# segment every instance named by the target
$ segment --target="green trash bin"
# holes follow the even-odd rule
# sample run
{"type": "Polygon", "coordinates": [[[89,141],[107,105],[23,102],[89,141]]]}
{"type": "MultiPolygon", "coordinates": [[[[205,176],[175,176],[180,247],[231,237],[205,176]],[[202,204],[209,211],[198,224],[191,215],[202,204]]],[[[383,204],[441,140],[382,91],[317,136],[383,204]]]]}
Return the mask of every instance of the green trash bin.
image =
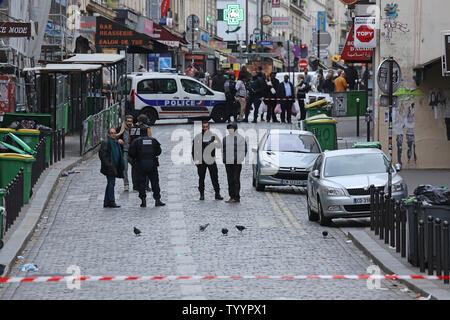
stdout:
{"type": "Polygon", "coordinates": [[[14,133],[16,133],[16,130],[15,129],[5,128],[0,128],[0,141],[3,141],[4,136],[11,132],[14,133]]]}
{"type": "Polygon", "coordinates": [[[354,144],[352,148],[376,148],[381,150],[382,148],[381,143],[377,141],[373,141],[375,142],[359,142],[354,144]]]}
{"type": "Polygon", "coordinates": [[[348,91],[347,94],[347,116],[349,117],[356,116],[357,114],[357,100],[359,97],[360,101],[360,116],[364,116],[365,115],[367,106],[366,105],[366,95],[365,91],[348,91]]]}
{"type": "Polygon", "coordinates": [[[336,125],[337,121],[333,118],[322,114],[316,116],[305,119],[306,130],[313,133],[316,137],[323,151],[328,150],[337,150],[337,138],[336,125]]]}
{"type": "Polygon", "coordinates": [[[28,204],[31,192],[31,179],[32,165],[35,160],[33,156],[29,155],[25,155],[10,153],[5,154],[0,154],[0,188],[5,188],[15,177],[19,172],[22,167],[24,170],[24,204],[28,204]]]}
{"type": "MultiPolygon", "coordinates": [[[[39,130],[27,129],[20,129],[15,133],[14,134],[24,141],[29,146],[34,150],[35,148],[38,144],[41,139],[41,133],[39,130]]],[[[46,145],[46,163],[50,163],[50,151],[51,135],[45,135],[46,145]]]]}
{"type": "Polygon", "coordinates": [[[3,118],[2,127],[8,127],[12,122],[16,121],[27,120],[31,120],[35,121],[35,122],[48,127],[53,127],[52,119],[52,115],[50,114],[43,114],[23,113],[6,113],[3,118]]]}

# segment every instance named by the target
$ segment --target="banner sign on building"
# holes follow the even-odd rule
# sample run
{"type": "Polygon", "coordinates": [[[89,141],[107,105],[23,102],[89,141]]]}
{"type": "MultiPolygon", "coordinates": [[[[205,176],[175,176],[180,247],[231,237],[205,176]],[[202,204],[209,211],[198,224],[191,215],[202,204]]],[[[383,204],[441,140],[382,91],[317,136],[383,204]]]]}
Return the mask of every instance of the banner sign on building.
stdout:
{"type": "Polygon", "coordinates": [[[278,0],[272,0],[272,8],[280,8],[280,2],[282,1],[278,0]]]}
{"type": "Polygon", "coordinates": [[[362,48],[355,48],[354,43],[354,27],[352,27],[349,33],[346,44],[345,45],[340,58],[346,62],[370,62],[372,59],[373,51],[372,49],[362,48]]]}
{"type": "Polygon", "coordinates": [[[442,63],[442,75],[445,76],[450,76],[450,30],[448,31],[444,31],[443,34],[443,44],[442,63]]]}
{"type": "Polygon", "coordinates": [[[272,17],[272,28],[285,29],[289,29],[290,27],[290,18],[289,16],[287,17],[272,17]]]}
{"type": "Polygon", "coordinates": [[[161,4],[161,17],[165,17],[170,7],[170,0],[163,0],[161,4]]]}
{"type": "Polygon", "coordinates": [[[357,48],[376,48],[376,17],[355,17],[355,24],[354,28],[355,32],[354,38],[355,36],[354,47],[357,48]]]}
{"type": "Polygon", "coordinates": [[[1,22],[0,25],[0,37],[31,37],[32,33],[32,28],[31,23],[26,23],[6,22],[1,22]]]}
{"type": "Polygon", "coordinates": [[[153,48],[151,38],[144,35],[134,31],[120,24],[103,17],[99,16],[97,19],[97,27],[95,40],[97,45],[102,46],[125,46],[144,46],[148,48],[153,48]]]}

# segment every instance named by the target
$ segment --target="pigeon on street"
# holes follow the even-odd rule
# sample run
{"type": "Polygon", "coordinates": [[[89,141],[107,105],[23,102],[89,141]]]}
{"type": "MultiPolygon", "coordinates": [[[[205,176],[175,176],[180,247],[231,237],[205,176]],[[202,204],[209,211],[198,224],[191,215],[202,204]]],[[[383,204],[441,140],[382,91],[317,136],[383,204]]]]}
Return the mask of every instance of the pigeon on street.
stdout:
{"type": "Polygon", "coordinates": [[[226,236],[228,233],[228,229],[224,228],[222,230],[222,234],[226,236]]]}
{"type": "Polygon", "coordinates": [[[246,228],[246,227],[238,225],[236,225],[236,229],[242,233],[242,230],[243,232],[246,228]]]}
{"type": "Polygon", "coordinates": [[[200,231],[205,231],[205,229],[211,224],[208,223],[204,225],[201,225],[200,227],[200,231]]]}
{"type": "Polygon", "coordinates": [[[136,236],[140,236],[141,232],[140,230],[135,227],[134,226],[134,230],[133,230],[136,236]]]}

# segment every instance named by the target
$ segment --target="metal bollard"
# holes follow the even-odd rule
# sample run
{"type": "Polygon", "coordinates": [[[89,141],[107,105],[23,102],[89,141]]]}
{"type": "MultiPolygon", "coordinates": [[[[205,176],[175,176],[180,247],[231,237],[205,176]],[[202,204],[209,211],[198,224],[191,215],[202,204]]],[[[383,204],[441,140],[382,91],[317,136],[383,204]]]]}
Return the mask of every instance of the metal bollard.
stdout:
{"type": "Polygon", "coordinates": [[[375,215],[375,202],[374,204],[375,199],[374,194],[375,190],[375,186],[371,184],[370,189],[370,227],[372,232],[375,228],[375,221],[374,223],[375,215]]]}
{"type": "Polygon", "coordinates": [[[390,204],[390,245],[391,247],[395,247],[395,206],[396,202],[395,199],[392,198],[390,204]]]}
{"type": "Polygon", "coordinates": [[[387,196],[385,207],[385,213],[384,228],[385,232],[384,239],[385,244],[389,244],[389,237],[390,225],[391,207],[391,200],[387,194],[386,198],[387,196]]]}
{"type": "Polygon", "coordinates": [[[395,241],[396,251],[398,254],[401,250],[400,239],[401,233],[400,235],[401,225],[401,205],[400,201],[396,201],[395,204],[396,204],[395,215],[395,231],[396,239],[395,241]]]}
{"type": "Polygon", "coordinates": [[[375,235],[379,235],[379,231],[380,207],[380,200],[379,191],[375,191],[375,221],[374,219],[375,225],[375,235]]]}
{"type": "Polygon", "coordinates": [[[53,133],[53,162],[56,163],[57,161],[57,133],[56,129],[53,133]]]}
{"type": "Polygon", "coordinates": [[[63,128],[62,131],[62,157],[64,160],[65,156],[65,128],[63,128]]]}
{"type": "Polygon", "coordinates": [[[406,226],[407,218],[406,209],[402,208],[401,208],[401,227],[402,231],[401,236],[401,257],[406,257],[406,226]]]}
{"type": "Polygon", "coordinates": [[[418,222],[418,210],[419,204],[417,200],[414,200],[413,205],[414,203],[413,216],[413,225],[414,235],[415,235],[413,240],[414,242],[414,248],[415,248],[414,252],[413,261],[415,266],[419,266],[419,259],[418,254],[419,242],[418,231],[419,227],[418,222]]]}
{"type": "Polygon", "coordinates": [[[424,243],[425,239],[424,232],[424,222],[422,219],[418,221],[419,228],[418,229],[418,235],[419,241],[418,239],[419,244],[418,251],[418,255],[420,270],[420,272],[425,272],[425,265],[424,258],[425,260],[424,247],[424,243]]]}
{"type": "Polygon", "coordinates": [[[436,249],[436,272],[437,276],[441,276],[442,274],[442,264],[441,245],[441,240],[442,242],[441,233],[441,219],[437,218],[435,220],[435,229],[436,249]]]}
{"type": "Polygon", "coordinates": [[[443,242],[444,240],[443,247],[443,274],[445,278],[444,281],[445,284],[449,284],[449,233],[449,222],[444,220],[443,225],[443,242]]]}
{"type": "Polygon", "coordinates": [[[50,149],[50,165],[52,165],[54,161],[54,142],[53,144],[54,139],[54,135],[53,131],[50,135],[50,147],[49,145],[50,149]]]}
{"type": "Polygon", "coordinates": [[[433,220],[434,220],[432,216],[428,216],[427,219],[427,257],[428,275],[433,275],[434,271],[433,256],[433,220]]]}
{"type": "Polygon", "coordinates": [[[379,233],[380,240],[383,240],[384,238],[384,226],[385,208],[385,198],[384,193],[382,190],[380,193],[380,203],[381,207],[380,214],[380,221],[379,219],[380,225],[380,235],[379,233]]]}
{"type": "Polygon", "coordinates": [[[58,130],[57,133],[57,151],[58,149],[57,156],[58,162],[61,161],[61,143],[62,145],[61,138],[61,130],[58,130]]]}

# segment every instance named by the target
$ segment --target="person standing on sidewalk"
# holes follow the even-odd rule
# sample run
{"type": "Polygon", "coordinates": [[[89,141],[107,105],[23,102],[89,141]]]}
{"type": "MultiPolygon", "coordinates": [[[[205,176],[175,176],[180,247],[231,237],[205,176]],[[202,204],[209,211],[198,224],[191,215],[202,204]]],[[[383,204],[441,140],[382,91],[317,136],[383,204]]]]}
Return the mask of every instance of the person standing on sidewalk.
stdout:
{"type": "Polygon", "coordinates": [[[107,183],[104,200],[104,208],[121,208],[116,204],[114,191],[116,178],[124,178],[123,172],[125,164],[120,144],[124,144],[122,140],[117,141],[117,135],[116,130],[113,128],[108,131],[108,136],[101,144],[99,152],[99,157],[101,161],[101,168],[100,172],[107,177],[107,183]]]}
{"type": "MultiPolygon", "coordinates": [[[[123,142],[122,149],[123,149],[124,167],[124,191],[128,192],[129,190],[128,167],[129,160],[128,158],[128,154],[131,128],[133,127],[134,118],[132,115],[128,115],[125,117],[125,121],[120,129],[121,130],[116,129],[116,133],[118,131],[117,137],[121,137],[123,142]]],[[[134,181],[133,184],[134,186],[134,181]]]]}
{"type": "Polygon", "coordinates": [[[234,121],[237,121],[237,116],[238,112],[237,107],[237,101],[236,92],[237,94],[236,87],[235,76],[233,72],[229,73],[229,79],[227,79],[224,86],[225,90],[225,94],[227,103],[227,122],[230,123],[231,121],[231,117],[233,117],[234,121]]]}
{"type": "Polygon", "coordinates": [[[349,87],[345,77],[346,76],[344,71],[342,71],[339,76],[334,82],[335,82],[335,88],[336,92],[346,92],[346,91],[348,88],[349,87]]]}
{"type": "Polygon", "coordinates": [[[135,160],[136,165],[139,176],[139,185],[138,189],[140,198],[142,202],[140,207],[147,207],[146,198],[147,178],[150,180],[156,207],[165,206],[161,199],[158,170],[159,163],[158,158],[162,151],[160,143],[154,138],[146,136],[143,136],[133,141],[129,149],[129,156],[135,160]]]}
{"type": "Polygon", "coordinates": [[[215,160],[215,149],[220,147],[220,141],[210,130],[210,125],[207,121],[202,124],[202,133],[196,135],[193,141],[192,151],[192,155],[195,165],[196,165],[199,178],[199,185],[198,189],[200,193],[200,199],[201,201],[205,200],[204,194],[205,190],[205,177],[208,169],[211,179],[211,181],[215,191],[215,200],[224,200],[220,194],[220,187],[218,179],[218,169],[215,160]]]}
{"type": "Polygon", "coordinates": [[[289,76],[285,74],[284,79],[284,81],[280,83],[278,91],[278,97],[281,99],[285,99],[280,101],[282,111],[281,114],[281,122],[284,123],[291,123],[292,108],[294,97],[294,88],[292,84],[289,80],[289,76]]]}
{"type": "Polygon", "coordinates": [[[244,122],[248,122],[248,118],[253,104],[254,105],[254,109],[253,117],[254,115],[253,123],[257,123],[258,115],[258,111],[261,103],[261,99],[264,95],[266,84],[262,77],[263,76],[258,76],[257,71],[252,71],[252,77],[249,84],[248,88],[249,92],[249,98],[246,110],[244,122]]]}
{"type": "Polygon", "coordinates": [[[236,84],[236,93],[240,106],[240,110],[239,115],[237,121],[243,121],[246,109],[247,93],[247,91],[245,83],[245,75],[243,74],[239,74],[238,80],[236,84]]]}
{"type": "Polygon", "coordinates": [[[223,139],[223,161],[226,167],[229,194],[230,198],[226,203],[236,203],[240,202],[240,190],[241,186],[240,181],[240,177],[242,169],[242,164],[244,161],[248,151],[247,143],[244,137],[237,133],[238,125],[233,122],[226,127],[230,134],[223,139]]]}

